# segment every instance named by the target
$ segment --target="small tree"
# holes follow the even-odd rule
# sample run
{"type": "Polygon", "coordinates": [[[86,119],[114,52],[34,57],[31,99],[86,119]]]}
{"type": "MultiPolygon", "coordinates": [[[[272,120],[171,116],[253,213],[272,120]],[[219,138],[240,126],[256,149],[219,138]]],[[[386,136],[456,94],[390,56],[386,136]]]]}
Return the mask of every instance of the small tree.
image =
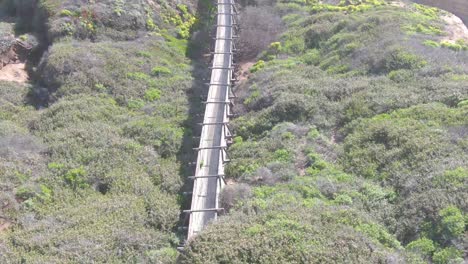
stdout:
{"type": "Polygon", "coordinates": [[[269,54],[275,55],[276,59],[277,58],[282,48],[281,42],[274,42],[270,44],[268,51],[269,54]]]}
{"type": "Polygon", "coordinates": [[[64,177],[66,183],[71,186],[71,188],[75,191],[79,188],[84,188],[88,186],[88,185],[85,178],[86,172],[83,167],[79,167],[81,168],[72,169],[67,172],[64,177]]]}

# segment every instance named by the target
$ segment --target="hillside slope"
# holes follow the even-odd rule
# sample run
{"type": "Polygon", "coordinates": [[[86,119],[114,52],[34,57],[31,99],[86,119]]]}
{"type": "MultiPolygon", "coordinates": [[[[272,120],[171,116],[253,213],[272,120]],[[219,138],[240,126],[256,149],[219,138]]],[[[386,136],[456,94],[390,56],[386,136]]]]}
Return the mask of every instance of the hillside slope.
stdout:
{"type": "MultiPolygon", "coordinates": [[[[238,136],[229,150],[232,161],[226,169],[231,184],[222,194],[224,207],[229,208],[229,213],[210,226],[190,243],[181,261],[185,263],[461,263],[467,258],[468,168],[468,44],[462,39],[447,42],[442,10],[415,4],[401,4],[377,0],[347,1],[256,1],[254,5],[245,9],[241,20],[263,24],[251,16],[267,21],[277,21],[280,17],[285,30],[258,55],[247,79],[236,88],[242,102],[236,110],[242,115],[233,122],[238,136]]],[[[241,40],[247,42],[257,39],[242,39],[246,35],[255,36],[255,29],[244,23],[241,28],[250,30],[241,40]]]]}
{"type": "Polygon", "coordinates": [[[191,29],[197,22],[196,14],[197,2],[137,1],[94,1],[50,0],[28,1],[7,0],[1,2],[2,21],[10,25],[17,40],[35,44],[25,61],[31,81],[23,84],[0,80],[0,263],[173,263],[177,255],[176,247],[180,242],[176,227],[184,200],[180,195],[190,147],[191,130],[190,125],[191,93],[194,86],[192,61],[187,57],[191,29]]]}
{"type": "Polygon", "coordinates": [[[462,263],[468,256],[468,43],[461,36],[449,37],[444,11],[417,4],[404,4],[381,0],[314,0],[242,1],[241,31],[242,67],[251,66],[235,90],[239,97],[233,127],[237,136],[229,150],[231,162],[225,169],[229,184],[220,197],[226,213],[188,243],[183,255],[175,251],[184,235],[177,229],[181,208],[188,203],[182,194],[185,176],[193,174],[191,149],[196,115],[202,112],[200,101],[205,66],[190,55],[203,52],[206,28],[211,28],[210,15],[197,13],[215,8],[209,2],[134,0],[85,1],[81,0],[2,0],[0,4],[0,42],[2,66],[23,63],[29,78],[22,82],[0,81],[0,263],[383,263],[462,263]],[[15,43],[28,46],[24,58],[15,43]]]}
{"type": "Polygon", "coordinates": [[[462,0],[446,0],[442,1],[434,0],[414,0],[414,2],[418,3],[432,6],[437,7],[452,13],[460,17],[465,23],[466,24],[468,24],[468,4],[466,1],[462,0]]]}

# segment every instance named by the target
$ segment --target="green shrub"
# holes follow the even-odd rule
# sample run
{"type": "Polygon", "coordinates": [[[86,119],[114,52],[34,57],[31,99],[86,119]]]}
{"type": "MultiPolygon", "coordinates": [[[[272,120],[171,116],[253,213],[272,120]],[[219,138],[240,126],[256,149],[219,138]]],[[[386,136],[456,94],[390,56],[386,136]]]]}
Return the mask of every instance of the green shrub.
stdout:
{"type": "Polygon", "coordinates": [[[440,250],[434,253],[433,258],[433,262],[437,264],[459,263],[463,262],[462,255],[461,251],[453,247],[449,247],[440,250]]]}
{"type": "Polygon", "coordinates": [[[36,193],[35,191],[30,189],[30,188],[25,187],[21,187],[17,189],[16,193],[16,197],[23,200],[27,200],[31,198],[35,197],[36,193]]]}
{"type": "Polygon", "coordinates": [[[442,45],[438,42],[431,40],[427,40],[423,42],[423,44],[430,47],[437,48],[441,46],[442,45]]]}
{"type": "Polygon", "coordinates": [[[159,77],[165,75],[170,75],[172,73],[171,70],[166,67],[160,66],[156,66],[158,67],[154,67],[151,72],[152,75],[155,76],[159,77]]]}
{"type": "Polygon", "coordinates": [[[406,246],[406,248],[422,255],[427,259],[431,258],[433,253],[435,252],[436,248],[433,241],[429,239],[425,238],[420,238],[420,239],[413,241],[406,246]]]}
{"type": "Polygon", "coordinates": [[[386,60],[386,67],[388,71],[391,71],[403,69],[418,69],[423,67],[427,65],[427,61],[416,55],[405,51],[401,49],[396,49],[390,53],[386,60]]]}
{"type": "Polygon", "coordinates": [[[131,109],[138,110],[136,109],[141,109],[145,104],[145,102],[143,100],[139,99],[135,99],[133,100],[129,100],[127,103],[127,107],[131,109]]]}
{"type": "Polygon", "coordinates": [[[445,186],[450,185],[456,187],[462,187],[464,184],[468,179],[468,171],[465,169],[460,167],[453,170],[449,170],[444,172],[441,176],[434,179],[433,178],[434,183],[438,186],[445,186]]]}
{"type": "Polygon", "coordinates": [[[303,62],[309,65],[318,65],[320,62],[320,52],[316,49],[312,49],[302,56],[302,60],[305,61],[303,62]]]}
{"type": "Polygon", "coordinates": [[[412,6],[419,12],[432,19],[436,19],[439,17],[440,11],[438,8],[426,6],[427,5],[417,4],[413,4],[412,6]]]}
{"type": "Polygon", "coordinates": [[[147,101],[153,101],[157,100],[161,98],[161,90],[153,88],[148,90],[147,90],[144,97],[147,101]]]}
{"type": "Polygon", "coordinates": [[[285,149],[279,149],[274,152],[274,159],[281,162],[289,162],[291,159],[290,153],[285,149]]]}
{"type": "MultiPolygon", "coordinates": [[[[360,263],[367,262],[371,263],[377,262],[392,252],[392,249],[386,248],[376,240],[368,237],[366,233],[352,228],[355,223],[359,223],[363,218],[358,214],[349,210],[341,211],[340,207],[312,206],[308,208],[297,206],[300,202],[294,192],[280,191],[276,188],[271,188],[272,190],[263,198],[254,199],[252,205],[256,208],[257,214],[247,215],[237,211],[210,226],[187,246],[185,253],[182,257],[182,263],[201,263],[225,261],[230,262],[238,261],[252,263],[269,263],[277,261],[283,263],[305,262],[310,263],[320,263],[332,259],[338,262],[360,263]],[[379,249],[380,254],[375,254],[363,248],[365,244],[371,244],[379,249]],[[295,206],[294,210],[288,209],[286,205],[295,206]],[[261,204],[267,205],[262,207],[256,206],[261,204]],[[215,241],[214,246],[208,244],[215,241]],[[350,243],[355,246],[349,248],[350,243]]],[[[243,207],[248,211],[249,205],[243,207]]]]}
{"type": "Polygon", "coordinates": [[[278,57],[279,53],[283,50],[281,42],[274,42],[269,45],[266,55],[267,54],[273,58],[274,58],[278,57]]]}
{"type": "Polygon", "coordinates": [[[59,15],[63,17],[73,17],[74,15],[74,13],[66,9],[65,9],[61,11],[60,11],[59,15]]]}
{"type": "Polygon", "coordinates": [[[409,81],[412,78],[414,78],[414,74],[412,71],[408,70],[396,70],[389,72],[388,77],[393,81],[402,83],[405,82],[409,81]]]}
{"type": "Polygon", "coordinates": [[[250,69],[250,72],[253,73],[254,73],[264,68],[265,66],[265,61],[261,60],[257,61],[250,69]]]}
{"type": "MultiPolygon", "coordinates": [[[[165,248],[171,247],[171,243],[177,241],[173,235],[159,231],[147,225],[147,213],[143,197],[137,197],[129,195],[115,194],[109,195],[89,194],[74,201],[63,200],[50,207],[46,207],[41,210],[47,216],[36,220],[34,225],[26,221],[22,222],[22,229],[16,231],[13,235],[9,234],[5,238],[5,246],[10,247],[11,256],[6,261],[14,261],[18,259],[23,259],[29,262],[37,261],[70,263],[75,261],[88,262],[107,262],[122,263],[129,259],[138,259],[145,262],[150,262],[148,251],[156,252],[165,248]]],[[[178,214],[178,207],[172,207],[173,201],[169,204],[163,204],[161,210],[167,214],[178,214]]],[[[168,258],[167,254],[151,255],[157,261],[168,258]]]]}
{"type": "Polygon", "coordinates": [[[167,157],[174,155],[178,152],[181,145],[184,132],[184,130],[169,120],[166,120],[162,118],[157,118],[146,116],[135,118],[124,125],[124,134],[135,139],[142,144],[152,146],[162,155],[167,157]]]}
{"type": "Polygon", "coordinates": [[[442,41],[440,45],[441,45],[441,47],[447,48],[454,51],[463,51],[468,50],[468,45],[466,43],[460,42],[454,43],[446,41],[442,41]]]}
{"type": "Polygon", "coordinates": [[[86,188],[88,185],[85,179],[86,173],[86,172],[83,167],[80,168],[72,169],[67,172],[64,176],[64,179],[67,184],[75,191],[79,188],[86,188]]]}
{"type": "Polygon", "coordinates": [[[439,212],[439,216],[442,218],[441,221],[442,232],[449,238],[456,238],[463,234],[465,230],[465,223],[463,214],[457,207],[453,206],[448,207],[443,209],[439,212]]]}

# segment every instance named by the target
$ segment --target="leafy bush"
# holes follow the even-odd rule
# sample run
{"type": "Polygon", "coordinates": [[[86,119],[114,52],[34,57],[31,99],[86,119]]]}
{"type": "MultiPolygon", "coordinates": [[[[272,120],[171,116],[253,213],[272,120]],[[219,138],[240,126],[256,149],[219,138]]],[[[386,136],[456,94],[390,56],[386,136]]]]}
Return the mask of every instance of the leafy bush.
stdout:
{"type": "Polygon", "coordinates": [[[414,251],[426,257],[426,259],[430,259],[436,248],[433,241],[429,239],[425,238],[423,238],[413,241],[407,245],[407,249],[414,251]]]}
{"type": "MultiPolygon", "coordinates": [[[[138,198],[130,195],[109,195],[91,194],[79,200],[57,203],[55,207],[44,208],[42,212],[46,217],[34,214],[19,219],[23,228],[12,234],[6,236],[6,245],[11,247],[11,253],[7,255],[6,262],[22,259],[29,262],[38,260],[68,262],[78,261],[91,262],[106,262],[123,263],[130,258],[139,261],[149,261],[149,252],[171,246],[171,242],[175,242],[175,238],[169,234],[158,231],[146,225],[147,213],[144,202],[142,197],[138,198]]],[[[178,207],[171,204],[163,204],[160,208],[166,214],[172,212],[178,214],[178,207]]],[[[154,261],[164,259],[156,255],[154,261]]]]}
{"type": "Polygon", "coordinates": [[[49,89],[55,99],[65,96],[79,93],[94,94],[111,94],[121,105],[132,99],[143,98],[148,90],[158,89],[164,92],[162,96],[167,102],[176,99],[174,95],[183,96],[183,91],[188,89],[190,81],[189,67],[184,66],[188,61],[177,51],[170,47],[158,38],[148,38],[136,45],[130,42],[103,42],[94,44],[88,43],[59,43],[52,46],[48,56],[44,57],[39,68],[43,82],[49,89]],[[166,62],[172,60],[173,71],[166,67],[151,67],[154,62],[166,62]],[[140,55],[143,50],[148,57],[142,59],[140,55]],[[95,89],[98,85],[106,89],[95,89]]]}
{"type": "Polygon", "coordinates": [[[306,206],[302,204],[301,194],[297,191],[289,191],[283,190],[279,187],[269,187],[253,191],[255,195],[252,200],[247,200],[245,204],[227,217],[223,217],[190,242],[182,259],[182,263],[230,262],[236,261],[244,263],[282,262],[291,263],[304,261],[310,263],[320,263],[331,260],[339,262],[360,263],[372,263],[386,258],[396,253],[394,251],[398,246],[385,246],[379,241],[386,237],[391,241],[395,240],[378,225],[368,222],[364,216],[348,208],[320,205],[319,200],[306,206]],[[365,245],[371,245],[375,249],[371,251],[365,245]]]}
{"type": "Polygon", "coordinates": [[[260,70],[265,67],[265,61],[261,60],[257,61],[250,69],[250,72],[253,73],[254,73],[260,70]]]}
{"type": "Polygon", "coordinates": [[[387,58],[386,63],[386,69],[389,71],[404,69],[419,69],[423,67],[428,63],[419,57],[413,54],[398,49],[393,51],[389,54],[388,60],[387,58]]]}
{"type": "Polygon", "coordinates": [[[168,68],[160,66],[156,67],[154,67],[151,72],[153,76],[159,76],[171,74],[171,72],[168,68]]]}
{"type": "Polygon", "coordinates": [[[441,250],[435,253],[433,259],[434,263],[440,264],[447,263],[459,263],[463,261],[461,252],[455,248],[454,247],[450,247],[441,250]]]}
{"type": "Polygon", "coordinates": [[[447,237],[452,238],[456,238],[460,236],[464,233],[465,229],[465,222],[464,217],[461,211],[457,207],[453,206],[448,207],[443,209],[439,212],[439,216],[442,218],[441,223],[442,227],[442,231],[447,237]]]}
{"type": "Polygon", "coordinates": [[[161,98],[161,90],[153,88],[148,90],[147,90],[144,97],[145,97],[145,99],[149,101],[153,101],[157,100],[161,98]]]}

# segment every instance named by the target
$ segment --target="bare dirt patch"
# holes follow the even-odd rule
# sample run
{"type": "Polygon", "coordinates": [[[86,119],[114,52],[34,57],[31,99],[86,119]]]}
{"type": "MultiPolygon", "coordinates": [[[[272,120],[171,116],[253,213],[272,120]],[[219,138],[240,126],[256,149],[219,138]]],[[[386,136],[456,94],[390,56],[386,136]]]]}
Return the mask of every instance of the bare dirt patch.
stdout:
{"type": "Polygon", "coordinates": [[[406,7],[406,3],[405,3],[401,1],[392,1],[391,3],[390,1],[390,5],[403,8],[404,7],[406,7]]]}
{"type": "Polygon", "coordinates": [[[241,83],[247,80],[250,74],[250,68],[256,63],[251,61],[245,61],[247,62],[243,62],[239,63],[238,76],[239,83],[241,83]]]}
{"type": "Polygon", "coordinates": [[[1,232],[7,229],[11,226],[12,223],[8,221],[0,219],[0,232],[1,232]]]}
{"type": "Polygon", "coordinates": [[[25,67],[25,63],[15,63],[13,64],[9,64],[5,65],[1,70],[0,68],[0,80],[5,81],[9,81],[13,82],[24,83],[28,82],[29,78],[28,74],[25,67]]]}

